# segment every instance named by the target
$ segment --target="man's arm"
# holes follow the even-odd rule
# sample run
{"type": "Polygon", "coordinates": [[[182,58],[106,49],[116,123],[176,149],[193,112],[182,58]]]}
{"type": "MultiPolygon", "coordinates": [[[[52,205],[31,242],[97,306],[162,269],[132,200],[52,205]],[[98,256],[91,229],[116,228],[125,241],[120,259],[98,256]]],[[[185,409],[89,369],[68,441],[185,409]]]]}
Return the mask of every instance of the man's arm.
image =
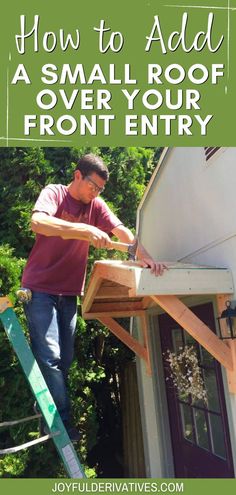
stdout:
{"type": "Polygon", "coordinates": [[[31,227],[34,232],[40,234],[47,236],[58,236],[64,239],[77,239],[86,241],[93,245],[96,248],[109,248],[111,245],[111,241],[108,235],[104,232],[94,226],[82,223],[71,222],[63,220],[47,214],[43,212],[34,212],[31,219],[31,227]]]}
{"type": "Polygon", "coordinates": [[[122,224],[120,224],[112,230],[112,233],[122,242],[130,244],[134,242],[135,242],[135,238],[132,232],[126,227],[122,224]]]}
{"type": "MultiPolygon", "coordinates": [[[[86,224],[66,221],[49,215],[43,212],[34,212],[31,221],[31,228],[36,233],[47,236],[58,236],[64,239],[74,239],[83,240],[88,242],[98,249],[102,248],[111,249],[111,239],[105,232],[94,226],[86,224]]],[[[166,267],[163,263],[155,262],[140,243],[137,252],[137,257],[143,267],[151,267],[151,272],[157,275],[161,275],[166,267]]],[[[121,224],[113,229],[112,232],[121,242],[132,244],[135,240],[134,236],[128,228],[121,224]]]]}
{"type": "MultiPolygon", "coordinates": [[[[167,266],[163,263],[158,262],[153,260],[153,259],[145,249],[140,242],[138,243],[138,247],[136,255],[140,263],[143,267],[151,268],[151,272],[157,276],[162,275],[167,266]]],[[[123,225],[119,225],[119,226],[113,229],[112,233],[122,242],[130,244],[135,242],[134,236],[128,228],[123,225]]]]}

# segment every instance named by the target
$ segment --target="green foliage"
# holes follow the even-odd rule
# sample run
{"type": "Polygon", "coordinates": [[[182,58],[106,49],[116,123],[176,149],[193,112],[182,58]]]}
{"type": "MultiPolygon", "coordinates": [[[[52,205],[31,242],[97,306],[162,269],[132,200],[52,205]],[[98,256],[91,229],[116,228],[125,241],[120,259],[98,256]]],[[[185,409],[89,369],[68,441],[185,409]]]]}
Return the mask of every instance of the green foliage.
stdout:
{"type": "Polygon", "coordinates": [[[8,244],[0,246],[0,292],[4,295],[8,295],[12,296],[13,301],[15,298],[15,292],[19,286],[19,280],[24,264],[25,263],[23,259],[19,259],[13,256],[13,249],[8,244]]]}
{"type": "Polygon", "coordinates": [[[33,236],[29,228],[29,223],[31,214],[31,210],[36,198],[52,173],[53,169],[44,158],[43,151],[37,148],[13,148],[3,154],[1,161],[0,188],[1,193],[0,210],[0,221],[1,225],[0,238],[0,242],[9,244],[15,248],[18,256],[26,256],[32,246],[33,236]]]}
{"type": "Polygon", "coordinates": [[[10,455],[11,454],[5,456],[4,461],[0,461],[0,477],[19,477],[24,473],[25,467],[26,464],[29,456],[28,457],[28,452],[24,452],[23,454],[19,455],[19,454],[14,456],[10,455]]]}
{"type": "MultiPolygon", "coordinates": [[[[92,152],[101,156],[107,164],[110,172],[110,179],[103,196],[111,208],[128,227],[134,229],[136,217],[136,209],[152,173],[160,152],[160,148],[106,148],[0,148],[0,221],[1,225],[0,238],[0,291],[5,295],[9,294],[15,303],[15,292],[20,285],[21,274],[25,261],[33,244],[34,236],[29,227],[32,208],[42,188],[49,183],[68,183],[72,180],[75,163],[85,153],[92,152]]],[[[108,444],[112,445],[115,453],[122,455],[121,446],[121,428],[119,386],[119,375],[127,360],[133,359],[133,354],[120,342],[96,321],[86,322],[78,315],[75,349],[75,359],[70,371],[69,382],[73,410],[74,422],[82,430],[82,440],[79,446],[79,452],[88,477],[95,477],[95,467],[100,476],[106,476],[101,459],[108,444]]],[[[33,398],[16,357],[3,330],[0,327],[0,422],[31,415],[33,411],[33,398]]],[[[62,477],[66,474],[51,441],[47,446],[41,445],[15,455],[6,456],[0,460],[0,477],[62,477]]],[[[31,424],[25,423],[0,432],[0,448],[5,448],[22,443],[38,436],[38,426],[37,421],[31,424]]],[[[95,260],[110,258],[126,258],[125,254],[90,248],[88,276],[95,260]]],[[[17,306],[16,311],[22,325],[27,333],[22,307],[17,306]]]]}
{"type": "Polygon", "coordinates": [[[134,228],[135,224],[137,206],[142,196],[149,178],[153,170],[153,163],[154,149],[150,148],[131,148],[101,148],[101,153],[102,157],[107,164],[110,172],[109,187],[105,188],[104,197],[112,206],[114,210],[126,225],[130,228],[134,228]]]}
{"type": "MultiPolygon", "coordinates": [[[[0,420],[1,422],[22,417],[28,413],[32,414],[32,409],[33,399],[16,357],[1,326],[0,327],[0,391],[1,401],[0,420]]],[[[9,294],[13,303],[15,300],[15,292],[19,286],[21,272],[25,261],[13,255],[14,251],[9,245],[2,245],[0,248],[0,274],[1,292],[5,295],[9,294]]],[[[29,452],[23,452],[13,456],[8,455],[0,459],[0,477],[19,477],[24,473],[28,460],[29,452]]],[[[22,424],[17,431],[15,427],[2,431],[0,437],[0,442],[1,448],[7,448],[15,444],[15,440],[18,443],[23,443],[27,437],[30,428],[22,424]]]]}

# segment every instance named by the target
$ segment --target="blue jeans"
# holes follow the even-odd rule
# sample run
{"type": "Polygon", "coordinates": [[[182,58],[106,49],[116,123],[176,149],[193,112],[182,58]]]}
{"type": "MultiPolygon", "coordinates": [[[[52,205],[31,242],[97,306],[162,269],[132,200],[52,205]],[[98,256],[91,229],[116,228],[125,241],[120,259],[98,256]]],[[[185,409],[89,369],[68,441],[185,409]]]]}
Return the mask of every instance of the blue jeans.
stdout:
{"type": "Polygon", "coordinates": [[[74,344],[77,310],[77,303],[76,296],[59,296],[36,292],[33,292],[31,301],[23,305],[28,323],[32,348],[33,353],[36,359],[63,421],[69,421],[70,411],[70,402],[67,390],[67,379],[69,368],[73,360],[74,344]]]}

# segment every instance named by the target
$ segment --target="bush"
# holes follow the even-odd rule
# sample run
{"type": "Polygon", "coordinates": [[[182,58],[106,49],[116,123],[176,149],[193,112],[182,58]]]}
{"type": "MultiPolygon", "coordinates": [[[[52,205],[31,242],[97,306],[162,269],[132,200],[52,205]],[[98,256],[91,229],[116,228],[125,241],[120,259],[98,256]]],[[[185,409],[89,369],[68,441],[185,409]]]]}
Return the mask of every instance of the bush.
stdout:
{"type": "Polygon", "coordinates": [[[13,254],[14,250],[8,244],[0,246],[0,290],[2,295],[10,295],[11,299],[15,300],[15,291],[19,288],[20,282],[20,278],[23,267],[25,263],[25,260],[16,258],[13,254]]]}

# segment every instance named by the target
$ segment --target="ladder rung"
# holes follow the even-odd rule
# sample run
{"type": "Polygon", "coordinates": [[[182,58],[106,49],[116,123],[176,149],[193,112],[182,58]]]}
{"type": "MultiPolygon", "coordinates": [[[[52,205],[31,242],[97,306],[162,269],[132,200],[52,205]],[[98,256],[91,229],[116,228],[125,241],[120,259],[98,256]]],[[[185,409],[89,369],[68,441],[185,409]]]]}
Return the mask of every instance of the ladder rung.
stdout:
{"type": "Polygon", "coordinates": [[[41,413],[37,413],[37,414],[17,420],[14,420],[0,423],[0,427],[4,427],[11,426],[25,422],[42,417],[42,415],[41,413]]]}
{"type": "Polygon", "coordinates": [[[54,433],[43,436],[39,438],[25,443],[18,446],[13,447],[5,449],[1,449],[0,451],[0,455],[10,454],[15,453],[21,450],[28,448],[37,444],[45,442],[51,438],[60,434],[60,431],[57,431],[54,433]]]}

